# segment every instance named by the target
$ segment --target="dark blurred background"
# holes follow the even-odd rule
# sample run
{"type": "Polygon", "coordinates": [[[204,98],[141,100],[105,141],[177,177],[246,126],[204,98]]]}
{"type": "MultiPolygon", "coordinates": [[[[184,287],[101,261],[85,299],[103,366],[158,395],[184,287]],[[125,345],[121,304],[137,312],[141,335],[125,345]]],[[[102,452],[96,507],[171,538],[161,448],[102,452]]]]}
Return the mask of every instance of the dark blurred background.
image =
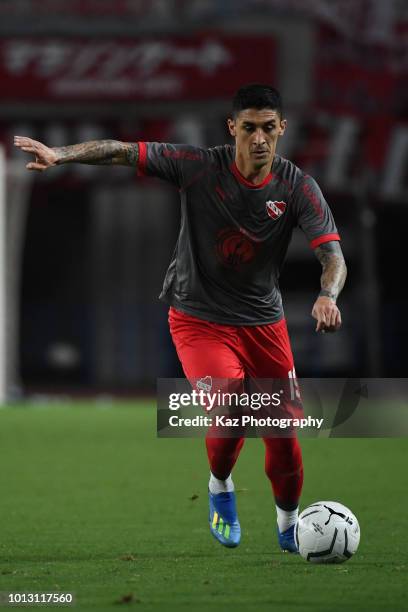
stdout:
{"type": "Polygon", "coordinates": [[[225,123],[234,89],[247,82],[269,82],[282,91],[289,127],[277,150],[316,178],[334,212],[349,270],[348,282],[339,302],[345,323],[340,334],[317,337],[310,311],[319,288],[320,267],[301,232],[296,232],[280,282],[299,376],[406,376],[405,343],[408,328],[404,242],[407,222],[408,162],[408,3],[395,0],[2,0],[0,7],[0,137],[7,154],[7,197],[8,341],[10,390],[140,393],[154,390],[156,377],[182,375],[167,329],[167,308],[157,298],[178,232],[179,210],[177,189],[154,179],[137,179],[133,169],[66,165],[35,176],[24,170],[27,157],[12,148],[12,134],[27,135],[55,146],[102,138],[180,142],[208,146],[229,142],[225,123]]]}

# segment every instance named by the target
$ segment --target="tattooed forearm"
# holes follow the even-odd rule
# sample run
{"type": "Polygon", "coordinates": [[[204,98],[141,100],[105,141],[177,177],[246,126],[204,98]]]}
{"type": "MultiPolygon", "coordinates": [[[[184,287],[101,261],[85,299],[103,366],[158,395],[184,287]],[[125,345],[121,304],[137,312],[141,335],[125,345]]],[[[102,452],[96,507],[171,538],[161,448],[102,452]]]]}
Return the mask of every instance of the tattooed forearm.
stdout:
{"type": "Polygon", "coordinates": [[[57,164],[76,162],[78,163],[93,164],[111,164],[114,157],[120,153],[121,142],[110,140],[101,140],[99,141],[92,141],[64,147],[54,148],[54,150],[57,156],[57,164]]]}
{"type": "Polygon", "coordinates": [[[137,164],[139,156],[139,149],[137,143],[127,143],[114,140],[97,140],[68,146],[53,148],[57,156],[57,164],[72,163],[79,163],[95,165],[123,165],[134,166],[137,164]]]}
{"type": "Polygon", "coordinates": [[[123,151],[125,156],[126,161],[126,165],[132,166],[136,166],[139,160],[139,147],[137,143],[122,143],[123,147],[123,151]]]}
{"type": "Polygon", "coordinates": [[[331,241],[321,245],[315,249],[315,253],[323,268],[321,279],[321,290],[320,295],[326,296],[336,300],[344,285],[347,274],[347,270],[342,251],[339,242],[335,241],[331,241]]]}

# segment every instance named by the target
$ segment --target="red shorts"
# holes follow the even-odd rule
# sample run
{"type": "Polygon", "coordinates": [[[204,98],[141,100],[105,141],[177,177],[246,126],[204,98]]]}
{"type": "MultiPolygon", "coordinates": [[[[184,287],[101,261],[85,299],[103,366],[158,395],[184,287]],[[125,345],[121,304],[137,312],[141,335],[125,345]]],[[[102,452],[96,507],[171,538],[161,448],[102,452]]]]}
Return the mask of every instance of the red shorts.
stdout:
{"type": "Polygon", "coordinates": [[[185,374],[188,380],[209,376],[224,379],[263,378],[285,379],[294,376],[294,363],[285,318],[276,323],[257,326],[234,326],[218,324],[203,320],[177,310],[171,306],[169,313],[169,323],[171,335],[185,374]]]}

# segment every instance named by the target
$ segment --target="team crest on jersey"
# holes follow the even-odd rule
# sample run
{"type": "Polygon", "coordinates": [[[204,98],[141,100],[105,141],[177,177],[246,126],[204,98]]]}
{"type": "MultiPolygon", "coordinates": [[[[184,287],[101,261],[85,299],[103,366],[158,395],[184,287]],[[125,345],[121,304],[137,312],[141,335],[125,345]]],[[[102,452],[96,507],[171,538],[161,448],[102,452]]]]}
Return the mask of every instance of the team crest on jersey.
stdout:
{"type": "Polygon", "coordinates": [[[272,201],[270,200],[266,202],[266,210],[270,218],[274,220],[276,220],[282,216],[286,209],[287,204],[283,201],[272,201]]]}

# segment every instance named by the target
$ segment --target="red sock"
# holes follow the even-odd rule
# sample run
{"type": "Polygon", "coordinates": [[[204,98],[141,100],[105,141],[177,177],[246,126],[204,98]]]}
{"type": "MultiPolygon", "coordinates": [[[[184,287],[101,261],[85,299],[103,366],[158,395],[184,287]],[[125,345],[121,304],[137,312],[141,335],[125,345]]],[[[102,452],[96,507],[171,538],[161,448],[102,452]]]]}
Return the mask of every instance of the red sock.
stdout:
{"type": "Polygon", "coordinates": [[[265,471],[267,476],[271,482],[276,504],[284,510],[294,510],[298,505],[303,483],[303,470],[301,450],[299,442],[296,438],[264,438],[266,450],[265,455],[265,471]]]}
{"type": "Polygon", "coordinates": [[[217,438],[207,437],[206,440],[207,453],[211,471],[215,477],[221,480],[227,479],[231,472],[236,462],[244,442],[244,438],[217,438]]]}

